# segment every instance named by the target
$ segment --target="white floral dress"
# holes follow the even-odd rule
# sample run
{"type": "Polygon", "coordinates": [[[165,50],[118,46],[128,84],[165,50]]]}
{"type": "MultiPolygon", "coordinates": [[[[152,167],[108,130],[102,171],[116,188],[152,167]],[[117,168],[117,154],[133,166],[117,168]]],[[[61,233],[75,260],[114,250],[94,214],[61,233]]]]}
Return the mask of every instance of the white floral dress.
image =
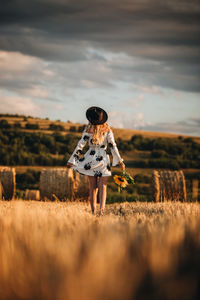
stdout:
{"type": "Polygon", "coordinates": [[[115,166],[124,160],[120,156],[120,155],[115,142],[114,137],[112,130],[104,133],[102,143],[97,145],[98,144],[93,144],[92,138],[94,134],[84,131],[80,140],[77,145],[68,162],[73,164],[72,168],[80,173],[85,175],[98,177],[105,176],[111,176],[110,158],[106,151],[108,145],[109,145],[113,157],[112,166],[115,166]],[[88,141],[89,145],[89,150],[81,158],[82,150],[88,141]]]}

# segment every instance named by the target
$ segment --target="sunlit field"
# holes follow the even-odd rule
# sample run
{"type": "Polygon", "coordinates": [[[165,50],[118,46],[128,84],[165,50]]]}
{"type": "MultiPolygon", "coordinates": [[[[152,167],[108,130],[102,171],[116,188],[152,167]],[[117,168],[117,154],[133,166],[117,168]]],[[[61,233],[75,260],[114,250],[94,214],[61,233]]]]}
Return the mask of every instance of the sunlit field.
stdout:
{"type": "Polygon", "coordinates": [[[107,205],[104,217],[94,216],[90,213],[89,204],[79,203],[58,203],[27,201],[14,201],[8,202],[0,201],[0,300],[7,300],[24,299],[33,300],[41,299],[66,300],[138,299],[187,300],[200,299],[200,205],[196,203],[128,203],[107,205]]]}

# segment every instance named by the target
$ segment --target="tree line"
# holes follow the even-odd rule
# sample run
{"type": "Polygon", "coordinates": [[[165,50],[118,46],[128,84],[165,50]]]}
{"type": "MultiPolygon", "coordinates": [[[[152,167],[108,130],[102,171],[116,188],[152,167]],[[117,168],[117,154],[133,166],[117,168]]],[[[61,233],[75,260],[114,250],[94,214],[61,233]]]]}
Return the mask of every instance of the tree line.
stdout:
{"type": "Polygon", "coordinates": [[[196,142],[191,138],[183,138],[181,135],[177,138],[166,138],[162,137],[154,138],[143,137],[142,135],[134,135],[130,140],[126,141],[119,138],[117,141],[119,146],[119,150],[123,151],[128,152],[136,150],[149,152],[149,157],[146,159],[128,161],[128,167],[159,168],[167,168],[171,169],[188,168],[200,168],[200,144],[196,142]]]}
{"type": "MultiPolygon", "coordinates": [[[[7,129],[0,129],[0,165],[26,165],[65,166],[79,139],[79,137],[72,133],[62,134],[56,131],[51,134],[47,134],[42,132],[25,132],[15,129],[5,130],[7,129]]],[[[140,135],[134,135],[130,140],[126,141],[119,138],[116,140],[119,150],[123,154],[128,153],[132,153],[132,159],[127,161],[126,163],[128,167],[151,168],[167,168],[171,169],[188,168],[200,168],[200,144],[196,142],[191,138],[185,138],[181,137],[175,138],[147,138],[140,135]],[[137,160],[134,159],[134,152],[140,152],[141,159],[137,160]],[[144,159],[142,153],[146,153],[145,157],[144,159]]]]}
{"type": "MultiPolygon", "coordinates": [[[[23,129],[38,130],[42,130],[42,129],[38,123],[29,123],[27,117],[24,117],[24,121],[28,121],[27,122],[23,128],[22,124],[18,121],[17,121],[12,124],[11,124],[5,119],[1,119],[0,122],[0,129],[23,129]]],[[[65,127],[64,126],[60,124],[50,123],[47,129],[46,127],[45,130],[58,131],[66,131],[65,127]]],[[[76,126],[73,125],[72,127],[71,125],[67,131],[74,132],[82,132],[86,125],[76,126]]]]}

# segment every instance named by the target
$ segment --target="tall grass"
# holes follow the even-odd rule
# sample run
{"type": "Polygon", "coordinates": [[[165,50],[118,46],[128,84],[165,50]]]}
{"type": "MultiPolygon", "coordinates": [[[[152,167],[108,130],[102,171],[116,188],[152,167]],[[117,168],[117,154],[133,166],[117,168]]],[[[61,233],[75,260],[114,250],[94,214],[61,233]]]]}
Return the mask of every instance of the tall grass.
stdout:
{"type": "Polygon", "coordinates": [[[105,217],[95,217],[91,215],[89,205],[81,203],[40,203],[32,201],[16,201],[6,202],[0,201],[0,300],[7,300],[24,299],[31,300],[44,299],[61,300],[126,299],[185,300],[200,299],[200,282],[199,278],[200,270],[200,205],[196,203],[127,203],[111,205],[107,205],[105,217]]]}

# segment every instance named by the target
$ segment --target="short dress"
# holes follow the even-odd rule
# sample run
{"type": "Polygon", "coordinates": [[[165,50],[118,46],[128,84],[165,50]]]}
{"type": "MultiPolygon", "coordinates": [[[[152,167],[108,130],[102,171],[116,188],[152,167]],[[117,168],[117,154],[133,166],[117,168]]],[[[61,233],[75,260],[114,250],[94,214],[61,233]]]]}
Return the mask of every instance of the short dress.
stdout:
{"type": "Polygon", "coordinates": [[[84,131],[80,140],[77,145],[68,162],[73,164],[72,168],[80,173],[85,175],[98,177],[105,176],[111,176],[111,171],[110,160],[109,156],[106,151],[108,144],[110,148],[113,158],[112,162],[112,166],[117,166],[120,162],[124,162],[120,155],[116,144],[112,130],[108,131],[110,132],[105,132],[102,140],[101,144],[93,144],[93,134],[88,132],[84,131]],[[87,143],[89,143],[89,150],[81,158],[82,150],[87,143]]]}

